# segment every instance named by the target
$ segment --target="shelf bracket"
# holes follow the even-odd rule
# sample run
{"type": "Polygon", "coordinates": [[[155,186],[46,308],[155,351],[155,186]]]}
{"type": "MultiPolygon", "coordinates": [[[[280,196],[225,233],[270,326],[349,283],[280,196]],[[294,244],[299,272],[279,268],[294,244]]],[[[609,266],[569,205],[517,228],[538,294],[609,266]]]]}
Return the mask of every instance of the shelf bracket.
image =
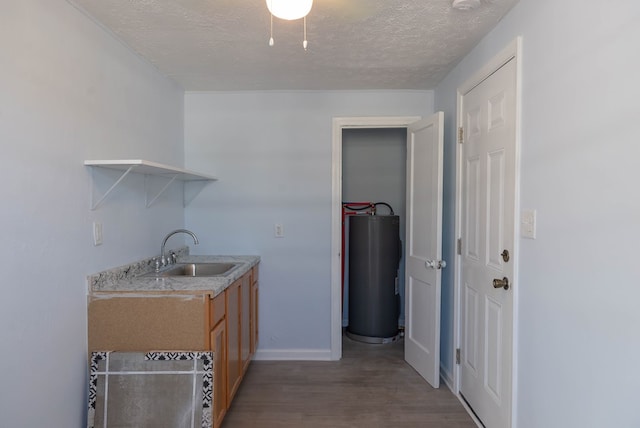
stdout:
{"type": "Polygon", "coordinates": [[[94,178],[94,167],[91,168],[92,182],[94,183],[91,187],[91,211],[97,210],[97,208],[105,199],[120,183],[132,170],[135,166],[130,166],[114,183],[104,194],[98,201],[94,202],[95,183],[94,178]]]}
{"type": "Polygon", "coordinates": [[[178,174],[174,175],[164,187],[150,200],[149,199],[148,179],[148,175],[146,173],[145,176],[145,195],[146,203],[145,201],[146,208],[150,208],[153,204],[167,189],[178,177],[178,174]]]}

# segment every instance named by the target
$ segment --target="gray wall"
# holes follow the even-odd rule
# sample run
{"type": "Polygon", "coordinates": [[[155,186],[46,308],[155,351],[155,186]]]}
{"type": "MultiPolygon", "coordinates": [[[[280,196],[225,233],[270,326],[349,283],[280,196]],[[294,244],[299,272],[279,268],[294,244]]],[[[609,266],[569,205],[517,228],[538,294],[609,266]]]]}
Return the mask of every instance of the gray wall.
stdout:
{"type": "MultiPolygon", "coordinates": [[[[82,162],[86,159],[115,158],[145,158],[162,162],[181,164],[183,157],[183,94],[181,90],[63,0],[0,1],[0,139],[2,150],[0,227],[1,233],[2,296],[0,300],[0,342],[2,346],[2,379],[0,383],[0,427],[86,427],[87,354],[86,275],[156,254],[164,232],[184,224],[180,187],[174,187],[150,209],[145,209],[142,177],[133,177],[96,211],[89,211],[90,174],[82,162]],[[93,248],[91,223],[95,220],[103,223],[104,245],[93,248]]],[[[99,185],[105,185],[108,179],[104,174],[98,174],[99,185]]]]}
{"type": "MultiPolygon", "coordinates": [[[[637,260],[640,234],[640,199],[636,187],[640,180],[640,170],[635,162],[640,156],[637,128],[640,56],[640,3],[629,0],[605,2],[522,0],[436,89],[436,109],[445,111],[446,211],[454,213],[455,131],[456,88],[518,35],[523,35],[522,104],[521,207],[538,211],[537,240],[520,239],[520,274],[515,286],[519,290],[517,341],[517,427],[640,427],[640,416],[635,406],[640,373],[635,357],[640,351],[637,328],[640,324],[639,297],[640,265],[637,260]]],[[[445,242],[453,243],[453,223],[445,223],[445,242]]],[[[445,259],[453,258],[453,246],[447,247],[445,259]]],[[[442,306],[453,308],[451,301],[442,306]]]]}
{"type": "MultiPolygon", "coordinates": [[[[405,239],[406,162],[407,128],[391,128],[389,129],[343,129],[343,172],[342,176],[343,190],[343,201],[359,201],[386,202],[390,204],[400,219],[400,236],[404,245],[405,239]]],[[[401,299],[401,307],[399,323],[404,326],[404,250],[399,269],[398,282],[401,299]]],[[[348,321],[348,262],[345,266],[345,303],[343,311],[343,327],[348,321]]],[[[378,214],[389,214],[388,208],[382,205],[378,207],[378,214]]],[[[345,256],[348,261],[348,247],[345,256]]]]}
{"type": "Polygon", "coordinates": [[[185,101],[185,155],[188,168],[215,172],[221,180],[206,188],[186,209],[186,226],[202,232],[198,253],[217,253],[257,254],[261,256],[260,322],[261,336],[258,358],[282,358],[286,357],[329,358],[331,299],[331,170],[332,118],[350,116],[425,116],[432,113],[432,91],[340,91],[336,92],[275,92],[187,93],[185,101]],[[285,238],[274,238],[274,223],[283,223],[285,238]]]}

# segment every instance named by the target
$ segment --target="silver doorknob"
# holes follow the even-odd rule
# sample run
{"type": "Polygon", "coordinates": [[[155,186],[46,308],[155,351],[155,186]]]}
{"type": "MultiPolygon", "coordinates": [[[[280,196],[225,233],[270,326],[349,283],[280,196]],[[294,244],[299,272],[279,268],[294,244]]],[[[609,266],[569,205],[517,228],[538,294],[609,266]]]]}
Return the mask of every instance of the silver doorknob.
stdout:
{"type": "Polygon", "coordinates": [[[498,288],[503,288],[504,290],[508,290],[509,288],[509,278],[505,277],[501,279],[497,278],[493,280],[493,287],[497,289],[498,288]]]}
{"type": "Polygon", "coordinates": [[[425,266],[426,268],[437,269],[442,269],[446,267],[446,261],[442,260],[426,260],[425,262],[425,266]]]}

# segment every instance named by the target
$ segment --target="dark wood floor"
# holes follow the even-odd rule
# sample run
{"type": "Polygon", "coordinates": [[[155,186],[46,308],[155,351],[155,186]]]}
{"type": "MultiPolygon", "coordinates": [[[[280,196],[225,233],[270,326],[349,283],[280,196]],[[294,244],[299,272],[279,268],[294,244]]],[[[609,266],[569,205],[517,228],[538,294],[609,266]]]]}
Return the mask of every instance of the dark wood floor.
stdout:
{"type": "Polygon", "coordinates": [[[343,359],[336,362],[285,362],[253,361],[223,423],[223,428],[255,428],[332,427],[377,428],[381,427],[460,428],[475,428],[476,426],[458,401],[445,385],[433,390],[403,359],[403,341],[387,345],[369,345],[353,341],[345,337],[343,341],[343,359]]]}

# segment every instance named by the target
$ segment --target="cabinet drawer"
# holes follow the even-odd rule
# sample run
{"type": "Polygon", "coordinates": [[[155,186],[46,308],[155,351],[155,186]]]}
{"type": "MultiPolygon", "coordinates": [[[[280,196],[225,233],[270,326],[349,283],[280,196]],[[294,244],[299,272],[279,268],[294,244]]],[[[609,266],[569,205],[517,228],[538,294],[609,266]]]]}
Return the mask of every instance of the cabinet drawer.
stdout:
{"type": "Polygon", "coordinates": [[[210,317],[210,328],[215,327],[220,321],[224,319],[225,315],[225,293],[223,292],[211,300],[210,317]]]}

